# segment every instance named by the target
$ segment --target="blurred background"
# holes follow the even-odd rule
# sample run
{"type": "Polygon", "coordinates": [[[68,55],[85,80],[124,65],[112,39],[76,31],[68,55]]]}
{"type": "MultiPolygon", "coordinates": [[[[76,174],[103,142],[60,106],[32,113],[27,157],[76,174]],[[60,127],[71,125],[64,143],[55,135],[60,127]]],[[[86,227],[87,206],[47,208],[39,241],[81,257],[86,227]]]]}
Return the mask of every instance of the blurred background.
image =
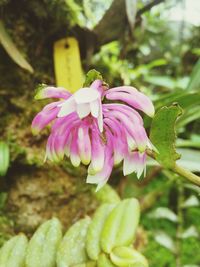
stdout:
{"type": "MultiPolygon", "coordinates": [[[[79,47],[81,61],[77,63],[79,55],[72,56],[69,66],[72,80],[76,80],[80,73],[76,75],[76,66],[81,64],[83,76],[89,70],[94,68],[101,73],[110,86],[117,86],[123,84],[134,86],[149,96],[153,101],[157,110],[163,106],[177,103],[183,108],[183,114],[176,123],[177,137],[176,146],[182,157],[179,163],[193,172],[200,173],[200,0],[194,0],[89,0],[0,0],[0,141],[9,146],[9,169],[0,176],[0,245],[11,236],[21,231],[30,235],[41,222],[53,216],[58,216],[66,227],[86,214],[92,214],[98,204],[89,185],[85,184],[86,171],[83,166],[75,170],[67,159],[61,164],[43,163],[46,139],[48,135],[48,129],[35,138],[32,134],[30,127],[33,117],[47,101],[34,101],[35,88],[40,84],[57,85],[60,73],[70,75],[67,70],[59,64],[59,58],[56,44],[65,38],[73,37],[79,47]]],[[[120,167],[114,170],[110,183],[123,198],[134,196],[140,199],[142,209],[141,226],[139,230],[136,245],[147,257],[151,267],[182,267],[195,267],[200,266],[200,212],[199,187],[189,183],[168,170],[164,170],[152,161],[148,161],[147,176],[138,181],[134,174],[124,178],[120,167]]],[[[147,130],[152,122],[144,117],[147,130]]],[[[65,56],[64,48],[70,49],[69,44],[61,49],[65,56]]],[[[0,145],[1,155],[5,146],[0,145]]]]}

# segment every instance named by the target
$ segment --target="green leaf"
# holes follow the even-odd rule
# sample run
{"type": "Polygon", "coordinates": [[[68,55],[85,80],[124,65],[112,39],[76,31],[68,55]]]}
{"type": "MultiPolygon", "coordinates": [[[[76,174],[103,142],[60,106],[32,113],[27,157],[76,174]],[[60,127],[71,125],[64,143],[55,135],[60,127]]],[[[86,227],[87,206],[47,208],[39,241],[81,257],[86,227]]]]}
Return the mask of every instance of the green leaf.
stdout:
{"type": "Polygon", "coordinates": [[[114,267],[117,266],[113,264],[108,257],[108,256],[102,253],[99,257],[97,263],[97,267],[114,267]]]}
{"type": "Polygon", "coordinates": [[[68,266],[72,266],[85,263],[88,261],[88,257],[87,257],[85,245],[88,228],[90,223],[91,223],[91,219],[88,217],[84,219],[82,219],[77,222],[72,226],[70,228],[66,233],[58,249],[57,254],[57,266],[59,267],[68,266]]]}
{"type": "Polygon", "coordinates": [[[174,92],[163,95],[159,95],[158,99],[155,101],[155,105],[157,109],[162,107],[163,106],[173,104],[171,103],[176,102],[184,109],[188,109],[192,106],[197,104],[200,103],[200,92],[189,92],[181,90],[177,90],[174,92]]]}
{"type": "Polygon", "coordinates": [[[53,219],[47,221],[40,226],[34,234],[30,241],[28,245],[26,256],[26,267],[36,267],[34,266],[41,267],[43,266],[48,267],[54,267],[56,263],[56,252],[59,244],[62,238],[62,227],[60,222],[57,218],[53,218],[53,219]]]}
{"type": "Polygon", "coordinates": [[[187,149],[181,148],[183,149],[177,149],[177,151],[181,154],[181,158],[182,159],[178,160],[178,164],[183,167],[187,167],[187,169],[193,172],[199,172],[200,168],[200,151],[192,149],[187,149]]]}
{"type": "Polygon", "coordinates": [[[140,253],[134,249],[133,249],[130,247],[122,247],[124,246],[120,247],[114,248],[110,255],[111,259],[111,261],[115,264],[120,267],[148,267],[148,263],[145,257],[140,253]]]}
{"type": "Polygon", "coordinates": [[[176,152],[175,147],[176,135],[175,128],[175,124],[177,120],[177,119],[182,113],[182,109],[177,105],[173,105],[169,107],[164,107],[159,110],[156,114],[152,122],[152,124],[150,134],[150,139],[151,141],[157,149],[159,153],[156,153],[155,156],[156,160],[164,166],[168,168],[171,168],[175,165],[175,161],[180,158],[180,155],[176,152]]]}
{"type": "Polygon", "coordinates": [[[193,121],[194,121],[200,118],[200,105],[195,105],[197,106],[194,106],[189,109],[185,110],[183,114],[177,122],[177,127],[183,127],[192,122],[193,121]]]}
{"type": "Polygon", "coordinates": [[[100,190],[96,192],[95,190],[95,196],[97,200],[101,203],[116,203],[120,202],[120,198],[116,191],[109,185],[107,184],[105,184],[100,190]]]}
{"type": "Polygon", "coordinates": [[[97,260],[100,253],[101,253],[100,240],[101,234],[106,220],[111,211],[115,206],[116,205],[108,204],[103,204],[97,209],[93,217],[91,224],[89,225],[86,242],[86,248],[88,256],[93,260],[97,260]]]}
{"type": "Polygon", "coordinates": [[[89,87],[93,81],[97,80],[95,79],[102,80],[103,82],[103,78],[100,72],[99,72],[94,69],[93,69],[89,71],[86,75],[85,81],[83,85],[85,87],[89,87]]]}
{"type": "Polygon", "coordinates": [[[28,241],[27,237],[23,234],[20,234],[16,236],[7,241],[1,249],[0,252],[0,266],[3,267],[19,267],[24,266],[25,257],[27,245],[28,245],[28,241]]]}
{"type": "Polygon", "coordinates": [[[10,158],[9,148],[8,144],[2,141],[0,143],[0,176],[5,176],[5,175],[7,172],[9,166],[10,158]]]}
{"type": "Polygon", "coordinates": [[[187,88],[187,90],[200,89],[200,58],[195,65],[192,71],[190,80],[189,81],[187,88]]]}
{"type": "Polygon", "coordinates": [[[126,199],[120,202],[111,212],[105,222],[101,235],[101,247],[104,252],[109,253],[110,253],[113,248],[117,246],[122,246],[129,245],[133,242],[135,235],[136,230],[139,222],[140,213],[140,209],[138,200],[134,198],[129,198],[131,199],[126,199]]]}
{"type": "Polygon", "coordinates": [[[13,42],[11,38],[7,32],[2,21],[0,19],[0,41],[2,45],[8,54],[13,60],[16,63],[22,68],[27,70],[31,73],[33,73],[33,69],[29,63],[26,60],[21,53],[17,48],[13,42]]]}

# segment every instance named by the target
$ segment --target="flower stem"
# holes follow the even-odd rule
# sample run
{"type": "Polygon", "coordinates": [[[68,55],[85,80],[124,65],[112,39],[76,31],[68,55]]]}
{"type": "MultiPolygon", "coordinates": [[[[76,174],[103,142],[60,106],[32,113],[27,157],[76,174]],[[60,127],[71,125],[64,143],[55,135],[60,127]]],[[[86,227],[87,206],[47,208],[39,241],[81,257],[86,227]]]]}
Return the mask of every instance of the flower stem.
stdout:
{"type": "Polygon", "coordinates": [[[184,177],[194,183],[198,185],[199,187],[200,185],[200,177],[194,174],[188,170],[176,164],[175,165],[172,169],[174,172],[184,177]]]}

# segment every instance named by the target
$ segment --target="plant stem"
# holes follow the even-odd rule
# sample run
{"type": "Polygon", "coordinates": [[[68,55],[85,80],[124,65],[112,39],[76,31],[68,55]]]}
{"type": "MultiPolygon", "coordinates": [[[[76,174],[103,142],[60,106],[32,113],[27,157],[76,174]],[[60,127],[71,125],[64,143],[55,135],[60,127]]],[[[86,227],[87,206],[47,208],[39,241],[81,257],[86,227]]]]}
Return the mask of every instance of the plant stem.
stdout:
{"type": "Polygon", "coordinates": [[[183,210],[182,205],[184,201],[184,189],[183,184],[181,179],[177,180],[178,191],[177,206],[177,212],[178,220],[176,236],[176,265],[177,267],[181,267],[181,235],[183,231],[184,218],[183,217],[183,210]]]}
{"type": "MultiPolygon", "coordinates": [[[[188,170],[184,168],[179,165],[175,164],[175,166],[171,168],[172,171],[187,179],[193,183],[199,186],[200,186],[200,176],[198,176],[194,174],[188,170]]],[[[149,150],[147,150],[147,155],[156,160],[156,158],[153,152],[149,150]]]]}
{"type": "Polygon", "coordinates": [[[200,177],[194,174],[188,170],[176,164],[175,165],[172,169],[174,172],[184,177],[194,183],[198,185],[199,187],[200,185],[200,177]]]}

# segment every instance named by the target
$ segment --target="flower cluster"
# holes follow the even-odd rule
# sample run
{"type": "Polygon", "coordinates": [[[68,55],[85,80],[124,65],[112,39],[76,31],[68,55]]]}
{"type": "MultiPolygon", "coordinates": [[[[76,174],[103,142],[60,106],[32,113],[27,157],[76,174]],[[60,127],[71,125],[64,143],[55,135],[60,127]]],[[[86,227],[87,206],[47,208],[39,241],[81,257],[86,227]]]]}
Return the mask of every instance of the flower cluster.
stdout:
{"type": "Polygon", "coordinates": [[[53,98],[58,98],[60,100],[47,105],[37,114],[32,123],[32,131],[36,134],[51,122],[51,133],[48,139],[46,149],[46,159],[57,162],[63,159],[65,155],[70,158],[72,164],[77,167],[82,163],[88,165],[88,170],[87,183],[98,184],[97,190],[105,184],[110,176],[114,165],[116,165],[123,161],[123,173],[126,175],[135,172],[139,178],[145,169],[146,163],[146,150],[153,148],[148,138],[143,125],[143,119],[135,109],[142,111],[152,117],[154,114],[154,107],[149,98],[134,88],[129,86],[124,86],[107,89],[101,80],[95,80],[90,87],[82,88],[72,94],[65,89],[60,87],[47,87],[39,91],[36,96],[36,99],[53,98]],[[106,103],[102,102],[107,99],[106,103]]]}

